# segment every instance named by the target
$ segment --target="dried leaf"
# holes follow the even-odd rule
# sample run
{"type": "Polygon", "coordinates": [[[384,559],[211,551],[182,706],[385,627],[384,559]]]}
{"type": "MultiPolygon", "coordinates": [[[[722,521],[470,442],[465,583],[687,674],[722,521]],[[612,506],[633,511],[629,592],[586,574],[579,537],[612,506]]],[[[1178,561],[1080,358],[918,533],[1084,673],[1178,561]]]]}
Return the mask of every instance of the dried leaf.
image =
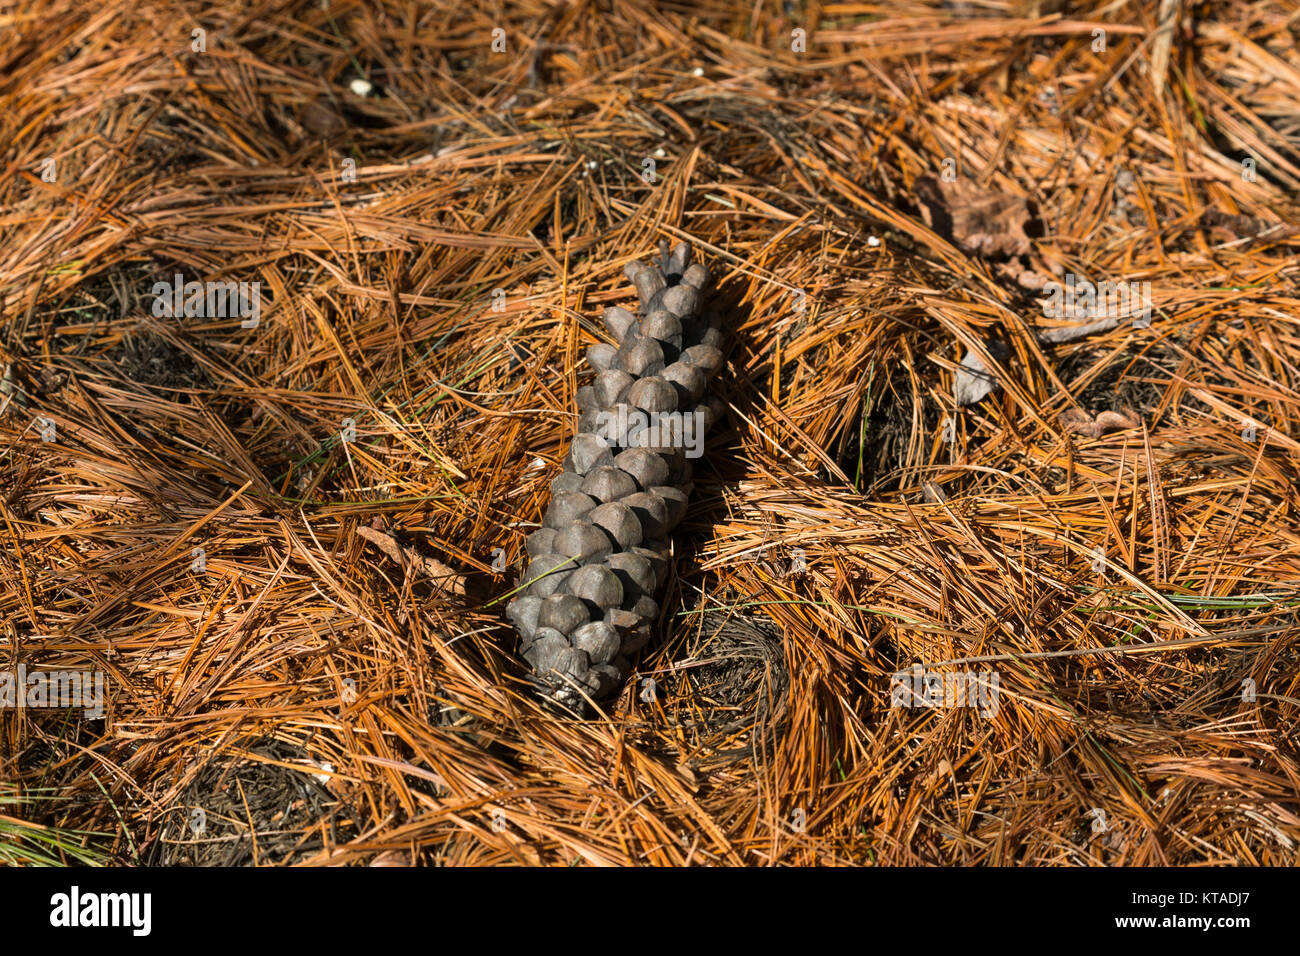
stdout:
{"type": "Polygon", "coordinates": [[[413,865],[409,852],[402,850],[391,850],[380,853],[373,858],[368,865],[372,867],[409,867],[413,865]]]}
{"type": "Polygon", "coordinates": [[[1066,434],[1081,434],[1087,437],[1096,438],[1107,432],[1137,427],[1142,421],[1134,410],[1126,408],[1121,412],[1106,410],[1094,416],[1081,408],[1070,408],[1061,413],[1059,420],[1066,434]]]}
{"type": "MultiPolygon", "coordinates": [[[[954,397],[957,403],[964,406],[977,403],[993,391],[997,385],[996,377],[986,366],[978,353],[968,350],[956,372],[954,383],[954,397]]],[[[995,341],[987,347],[996,359],[1002,361],[1008,353],[1005,345],[995,341]]]]}
{"type": "Polygon", "coordinates": [[[312,133],[326,139],[333,138],[345,130],[347,125],[344,119],[327,98],[320,97],[305,104],[300,111],[299,119],[303,127],[312,133]]]}
{"type": "Polygon", "coordinates": [[[412,568],[430,577],[439,588],[452,594],[461,595],[465,594],[465,576],[434,558],[421,555],[412,548],[399,544],[392,535],[371,527],[361,526],[356,529],[357,535],[380,548],[389,558],[405,568],[412,568]]]}
{"type": "Polygon", "coordinates": [[[1025,197],[989,190],[963,178],[950,181],[920,180],[917,184],[918,194],[922,200],[922,215],[930,227],[942,232],[950,232],[955,243],[966,252],[987,257],[1003,257],[1026,254],[1031,250],[1030,240],[1025,230],[1032,217],[1025,197]]]}

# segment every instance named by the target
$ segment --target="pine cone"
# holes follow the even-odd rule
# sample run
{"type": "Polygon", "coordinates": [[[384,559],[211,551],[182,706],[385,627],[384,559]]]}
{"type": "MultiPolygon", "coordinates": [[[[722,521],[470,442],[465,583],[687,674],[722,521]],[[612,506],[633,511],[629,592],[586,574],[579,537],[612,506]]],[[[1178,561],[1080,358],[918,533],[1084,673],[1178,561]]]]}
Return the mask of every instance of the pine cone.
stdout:
{"type": "Polygon", "coordinates": [[[507,615],[521,636],[521,653],[543,693],[578,710],[584,695],[600,700],[621,688],[631,671],[630,657],[647,644],[660,611],[656,598],[667,581],[670,563],[667,536],[684,515],[691,488],[692,459],[702,454],[705,433],[721,412],[721,402],[706,397],[707,384],[723,363],[718,315],[698,311],[711,277],[706,266],[691,263],[692,247],[683,241],[669,254],[667,242],[661,242],[659,264],[630,263],[625,271],[640,296],[640,318],[619,307],[606,308],[603,321],[618,345],[599,344],[588,349],[587,360],[597,371],[595,382],[578,390],[579,426],[560,475],[551,482],[552,497],[541,528],[527,538],[528,565],[518,594],[507,607],[507,615]]]}

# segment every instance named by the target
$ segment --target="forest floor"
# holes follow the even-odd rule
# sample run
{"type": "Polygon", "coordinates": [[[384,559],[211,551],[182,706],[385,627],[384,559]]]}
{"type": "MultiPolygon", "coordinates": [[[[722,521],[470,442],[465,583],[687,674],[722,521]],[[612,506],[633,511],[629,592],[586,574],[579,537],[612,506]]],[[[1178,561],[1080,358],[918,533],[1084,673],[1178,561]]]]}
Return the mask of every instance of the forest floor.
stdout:
{"type": "Polygon", "coordinates": [[[256,5],[0,0],[0,672],[79,671],[103,676],[103,716],[78,706],[0,709],[0,861],[165,864],[1295,865],[1300,837],[1300,283],[1300,4],[1283,2],[506,3],[493,15],[456,1],[335,0],[256,5]],[[658,630],[621,695],[583,719],[549,709],[530,692],[503,611],[569,441],[602,307],[635,301],[622,269],[663,240],[690,240],[714,273],[729,340],[716,391],[729,409],[700,458],[658,630]],[[181,281],[248,283],[242,311],[168,316],[158,285],[181,281]]]}

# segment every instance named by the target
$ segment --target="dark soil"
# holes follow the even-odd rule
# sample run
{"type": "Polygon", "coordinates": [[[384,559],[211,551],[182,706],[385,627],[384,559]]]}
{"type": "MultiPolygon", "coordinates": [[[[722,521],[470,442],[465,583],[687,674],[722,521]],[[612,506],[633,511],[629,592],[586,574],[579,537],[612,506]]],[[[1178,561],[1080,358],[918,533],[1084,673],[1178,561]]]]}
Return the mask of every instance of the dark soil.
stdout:
{"type": "Polygon", "coordinates": [[[732,612],[707,612],[702,623],[693,620],[683,653],[674,667],[684,676],[679,688],[688,717],[683,722],[695,736],[703,764],[729,763],[767,750],[781,730],[790,678],[785,663],[782,636],[775,624],[765,618],[732,612]]]}
{"type": "MultiPolygon", "coordinates": [[[[347,803],[333,792],[330,782],[313,773],[259,760],[219,757],[204,767],[168,812],[161,836],[153,848],[151,865],[194,866],[291,865],[309,859],[328,847],[356,836],[353,816],[347,803]]],[[[275,740],[265,740],[251,747],[251,752],[270,761],[312,768],[313,760],[302,748],[275,740]]]]}
{"type": "Polygon", "coordinates": [[[176,390],[192,389],[210,384],[209,375],[185,350],[158,333],[146,330],[126,333],[117,345],[106,352],[102,360],[132,381],[155,389],[176,390]]]}

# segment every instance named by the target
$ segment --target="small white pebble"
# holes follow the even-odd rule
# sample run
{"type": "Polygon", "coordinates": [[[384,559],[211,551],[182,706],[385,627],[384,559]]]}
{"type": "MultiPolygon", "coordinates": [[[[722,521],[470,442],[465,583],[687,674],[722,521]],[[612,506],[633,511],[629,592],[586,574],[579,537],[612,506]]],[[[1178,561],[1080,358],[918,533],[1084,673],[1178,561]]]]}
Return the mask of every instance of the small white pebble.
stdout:
{"type": "Polygon", "coordinates": [[[880,239],[874,236],[869,236],[867,240],[868,247],[877,247],[881,245],[880,239]]]}
{"type": "Polygon", "coordinates": [[[666,157],[666,152],[662,147],[656,149],[654,153],[654,158],[662,158],[666,157]]]}
{"type": "Polygon", "coordinates": [[[704,71],[702,67],[697,67],[692,70],[692,75],[696,77],[701,77],[704,75],[704,71]]]}
{"type": "Polygon", "coordinates": [[[328,783],[331,779],[330,775],[334,772],[334,767],[329,762],[317,762],[313,761],[313,764],[325,772],[321,774],[313,774],[314,779],[323,784],[328,783]]]}
{"type": "Polygon", "coordinates": [[[363,78],[356,78],[351,81],[349,85],[352,92],[357,95],[362,97],[369,96],[373,89],[372,84],[363,78]]]}
{"type": "Polygon", "coordinates": [[[596,160],[591,160],[587,162],[587,169],[592,170],[596,169],[598,164],[596,160]]]}

